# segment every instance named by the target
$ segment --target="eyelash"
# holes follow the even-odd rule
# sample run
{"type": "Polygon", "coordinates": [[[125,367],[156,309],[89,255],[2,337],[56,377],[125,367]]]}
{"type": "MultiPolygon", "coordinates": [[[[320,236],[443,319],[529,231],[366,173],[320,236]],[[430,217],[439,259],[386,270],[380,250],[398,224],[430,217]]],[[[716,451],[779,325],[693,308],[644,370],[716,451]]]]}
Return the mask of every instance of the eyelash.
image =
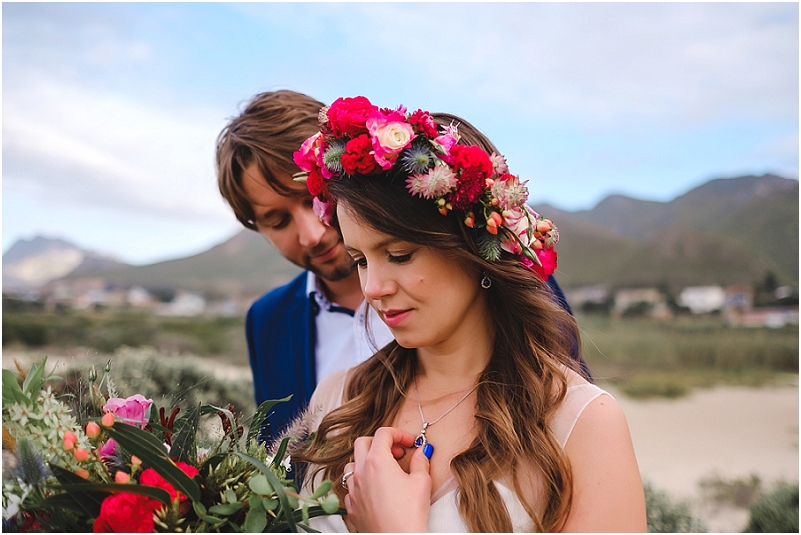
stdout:
{"type": "MultiPolygon", "coordinates": [[[[413,253],[410,253],[402,255],[388,255],[388,259],[390,263],[401,264],[407,263],[411,260],[413,253]]],[[[354,260],[358,267],[363,268],[367,266],[366,258],[362,257],[354,260]]]]}

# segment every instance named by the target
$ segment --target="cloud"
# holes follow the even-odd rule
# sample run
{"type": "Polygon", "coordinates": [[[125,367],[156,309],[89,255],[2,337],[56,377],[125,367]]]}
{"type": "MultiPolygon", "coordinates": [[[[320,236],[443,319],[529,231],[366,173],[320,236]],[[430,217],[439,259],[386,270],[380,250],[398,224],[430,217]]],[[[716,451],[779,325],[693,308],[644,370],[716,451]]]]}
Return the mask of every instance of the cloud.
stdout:
{"type": "Polygon", "coordinates": [[[24,88],[5,92],[3,125],[4,187],[62,203],[112,206],[119,210],[187,220],[209,218],[228,220],[231,216],[216,190],[213,157],[216,137],[223,125],[222,115],[208,110],[166,110],[148,106],[125,95],[93,92],[83,87],[47,80],[40,80],[24,88]]]}

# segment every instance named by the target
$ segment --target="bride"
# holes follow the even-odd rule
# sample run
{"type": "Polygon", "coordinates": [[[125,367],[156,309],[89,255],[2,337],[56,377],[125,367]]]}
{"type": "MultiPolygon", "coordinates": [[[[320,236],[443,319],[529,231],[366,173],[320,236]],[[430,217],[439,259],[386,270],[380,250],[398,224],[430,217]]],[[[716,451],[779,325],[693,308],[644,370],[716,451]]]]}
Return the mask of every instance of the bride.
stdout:
{"type": "Polygon", "coordinates": [[[330,376],[319,384],[310,404],[316,435],[293,460],[305,465],[307,487],[331,478],[349,514],[312,519],[312,527],[324,531],[382,532],[645,531],[646,523],[642,484],[625,417],[612,396],[585,380],[570,352],[579,335],[576,323],[552,298],[544,281],[555,270],[557,228],[526,206],[527,185],[509,172],[502,157],[460,142],[458,124],[438,125],[428,112],[380,109],[363,97],[339,99],[321,113],[321,133],[306,141],[296,155],[321,218],[340,228],[347,249],[356,263],[365,297],[396,338],[362,365],[330,376]]]}

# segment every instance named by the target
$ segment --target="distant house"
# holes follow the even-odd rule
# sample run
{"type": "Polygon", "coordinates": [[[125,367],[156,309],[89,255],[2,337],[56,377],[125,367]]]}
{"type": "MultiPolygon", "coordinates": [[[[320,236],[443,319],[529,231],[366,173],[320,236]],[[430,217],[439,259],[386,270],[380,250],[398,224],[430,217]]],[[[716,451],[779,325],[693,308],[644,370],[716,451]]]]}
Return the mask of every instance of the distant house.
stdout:
{"type": "Polygon", "coordinates": [[[697,286],[684,288],[677,298],[677,304],[689,308],[693,314],[701,314],[721,310],[726,302],[726,294],[721,286],[697,286]]]}
{"type": "Polygon", "coordinates": [[[738,326],[749,327],[760,327],[779,328],[788,325],[799,325],[799,313],[798,306],[785,306],[783,307],[773,307],[755,308],[750,310],[744,311],[730,319],[730,324],[738,326]]]}
{"type": "Polygon", "coordinates": [[[665,296],[656,288],[637,288],[633,289],[621,289],[616,292],[614,298],[614,305],[612,313],[617,316],[623,315],[634,310],[641,309],[643,314],[653,317],[666,318],[670,317],[671,313],[667,305],[665,296]]]}
{"type": "Polygon", "coordinates": [[[609,297],[609,290],[604,286],[597,285],[593,286],[587,286],[569,290],[565,290],[565,294],[568,301],[572,307],[578,308],[582,307],[585,303],[592,303],[597,304],[605,302],[609,297]]]}
{"type": "Polygon", "coordinates": [[[203,313],[206,307],[206,300],[197,294],[180,291],[171,302],[161,304],[157,310],[158,315],[173,316],[197,316],[203,313]]]}
{"type": "Polygon", "coordinates": [[[127,303],[133,307],[138,308],[148,308],[154,306],[156,300],[144,287],[136,285],[130,288],[127,293],[127,303]]]}

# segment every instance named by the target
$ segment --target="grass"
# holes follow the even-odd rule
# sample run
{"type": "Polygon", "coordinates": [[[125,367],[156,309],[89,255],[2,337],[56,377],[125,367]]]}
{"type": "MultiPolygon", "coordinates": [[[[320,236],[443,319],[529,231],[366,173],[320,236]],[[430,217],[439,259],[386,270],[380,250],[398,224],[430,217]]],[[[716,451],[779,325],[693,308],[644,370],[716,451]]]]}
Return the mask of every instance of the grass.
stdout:
{"type": "Polygon", "coordinates": [[[617,319],[606,316],[584,315],[577,316],[582,335],[584,357],[597,381],[615,385],[628,395],[635,397],[680,397],[693,388],[713,386],[719,384],[759,386],[797,380],[798,366],[798,327],[786,327],[779,329],[737,329],[726,326],[719,317],[711,316],[680,317],[668,322],[642,318],[617,319]]]}

